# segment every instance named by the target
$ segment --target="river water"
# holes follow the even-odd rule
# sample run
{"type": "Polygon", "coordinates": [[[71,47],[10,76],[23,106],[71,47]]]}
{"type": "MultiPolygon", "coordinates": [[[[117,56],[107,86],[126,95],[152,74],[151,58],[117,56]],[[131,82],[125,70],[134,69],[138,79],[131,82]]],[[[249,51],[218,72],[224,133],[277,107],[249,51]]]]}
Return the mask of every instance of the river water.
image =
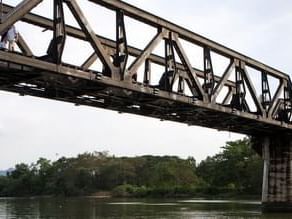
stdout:
{"type": "Polygon", "coordinates": [[[262,214],[261,209],[260,202],[254,201],[234,201],[212,200],[178,199],[122,199],[82,197],[83,198],[4,198],[0,199],[0,219],[49,219],[85,219],[106,218],[110,219],[115,218],[128,218],[175,219],[217,219],[244,219],[248,218],[255,219],[259,218],[276,219],[292,219],[292,214],[262,214]]]}

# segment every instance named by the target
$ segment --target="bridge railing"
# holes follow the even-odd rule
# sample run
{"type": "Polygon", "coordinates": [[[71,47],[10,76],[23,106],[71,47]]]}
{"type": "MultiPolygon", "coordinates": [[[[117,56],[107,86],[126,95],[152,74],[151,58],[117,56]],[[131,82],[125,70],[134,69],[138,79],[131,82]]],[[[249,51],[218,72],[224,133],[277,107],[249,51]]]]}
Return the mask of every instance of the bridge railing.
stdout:
{"type": "MultiPolygon", "coordinates": [[[[253,59],[163,19],[124,2],[111,0],[88,0],[116,13],[116,40],[108,39],[93,30],[84,12],[79,5],[77,0],[54,0],[52,6],[54,10],[53,20],[29,12],[43,0],[24,0],[15,7],[3,4],[3,11],[4,15],[1,19],[0,32],[1,34],[14,23],[20,21],[53,31],[53,38],[48,46],[48,50],[42,60],[59,65],[64,65],[62,58],[67,36],[83,40],[89,42],[94,51],[92,55],[85,60],[83,64],[77,67],[85,72],[90,71],[90,67],[98,58],[103,66],[102,72],[95,72],[98,77],[102,76],[113,80],[152,88],[156,94],[160,92],[168,92],[190,97],[205,104],[218,105],[240,112],[249,113],[268,120],[277,120],[287,123],[291,123],[292,84],[288,75],[253,59]],[[136,48],[128,44],[127,37],[127,26],[125,22],[125,17],[129,17],[137,21],[155,28],[156,33],[148,44],[143,48],[136,48]],[[194,57],[189,56],[183,42],[198,46],[202,51],[203,69],[194,68],[191,61],[194,57]],[[219,76],[214,67],[213,53],[229,61],[223,73],[219,76]],[[66,25],[63,5],[66,4],[81,28],[66,25]],[[151,79],[156,72],[151,70],[153,64],[161,65],[164,69],[157,84],[151,84],[151,79]],[[155,55],[154,51],[160,43],[164,43],[164,56],[155,55]],[[254,79],[254,71],[260,73],[261,85],[257,85],[254,79]],[[275,92],[271,92],[271,79],[278,81],[275,92]],[[141,83],[137,83],[138,74],[141,74],[143,79],[141,83]],[[134,61],[130,62],[129,56],[134,57],[134,61]],[[141,67],[145,70],[141,73],[141,67]]],[[[31,57],[33,54],[29,46],[21,36],[18,44],[24,55],[31,57]]]]}

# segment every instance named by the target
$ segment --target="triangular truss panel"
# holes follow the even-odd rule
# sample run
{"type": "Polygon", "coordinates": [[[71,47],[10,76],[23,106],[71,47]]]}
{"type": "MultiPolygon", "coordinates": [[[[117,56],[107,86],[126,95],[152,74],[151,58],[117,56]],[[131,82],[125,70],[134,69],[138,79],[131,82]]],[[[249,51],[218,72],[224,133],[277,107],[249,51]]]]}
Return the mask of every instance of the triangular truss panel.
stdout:
{"type": "Polygon", "coordinates": [[[20,33],[16,51],[8,51],[4,49],[0,51],[0,89],[27,95],[37,96],[71,102],[77,105],[81,104],[154,117],[162,120],[168,119],[193,125],[199,125],[219,129],[235,131],[249,134],[267,132],[274,129],[281,130],[292,128],[292,84],[288,75],[253,59],[186,29],[122,1],[96,0],[23,0],[14,5],[3,4],[0,28],[0,34],[3,35],[12,25],[16,25],[20,33]],[[242,121],[249,125],[242,126],[242,121]]]}

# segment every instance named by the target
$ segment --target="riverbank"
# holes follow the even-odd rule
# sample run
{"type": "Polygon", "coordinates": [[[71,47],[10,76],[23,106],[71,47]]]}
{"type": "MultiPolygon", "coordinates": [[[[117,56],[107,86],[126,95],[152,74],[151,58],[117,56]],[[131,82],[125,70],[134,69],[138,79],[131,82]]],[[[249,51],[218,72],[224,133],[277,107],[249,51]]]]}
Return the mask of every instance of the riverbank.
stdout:
{"type": "Polygon", "coordinates": [[[27,199],[50,198],[86,198],[107,199],[118,198],[134,200],[155,199],[159,200],[159,199],[163,200],[172,199],[183,199],[206,200],[248,200],[261,201],[261,195],[237,194],[226,193],[224,194],[216,194],[214,195],[198,193],[199,194],[164,194],[162,197],[157,194],[146,194],[143,196],[127,192],[119,193],[118,194],[112,191],[99,191],[88,194],[74,196],[56,195],[51,195],[19,196],[0,196],[0,199],[27,199]]]}
{"type": "Polygon", "coordinates": [[[232,188],[204,187],[206,188],[192,187],[158,187],[152,188],[141,186],[142,187],[126,184],[115,187],[111,192],[110,190],[107,194],[111,197],[138,198],[193,198],[216,199],[229,199],[236,200],[240,199],[251,200],[260,200],[262,195],[258,194],[253,194],[243,193],[232,188]]]}

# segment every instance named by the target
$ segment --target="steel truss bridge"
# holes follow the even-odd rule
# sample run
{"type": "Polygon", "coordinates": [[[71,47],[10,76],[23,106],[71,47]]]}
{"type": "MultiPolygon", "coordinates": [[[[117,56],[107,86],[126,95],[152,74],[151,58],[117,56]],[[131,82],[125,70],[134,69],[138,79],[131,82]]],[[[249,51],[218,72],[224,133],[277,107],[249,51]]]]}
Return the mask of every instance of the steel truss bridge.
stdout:
{"type": "Polygon", "coordinates": [[[86,105],[173,121],[252,135],[265,135],[279,133],[289,133],[292,129],[291,107],[292,99],[292,84],[288,75],[253,59],[138,8],[118,0],[87,0],[116,14],[116,40],[108,39],[93,30],[86,16],[86,11],[82,11],[77,0],[52,0],[54,11],[53,20],[30,12],[43,1],[41,0],[24,0],[15,7],[3,3],[0,30],[2,35],[10,26],[19,21],[51,31],[53,36],[51,42],[47,45],[48,51],[42,56],[37,56],[32,53],[31,47],[20,34],[17,44],[22,52],[0,51],[0,89],[5,91],[75,103],[77,105],[86,105]],[[90,57],[80,66],[65,63],[62,59],[65,44],[68,37],[72,37],[89,43],[94,51],[90,57]],[[136,48],[128,44],[125,17],[129,17],[139,22],[150,26],[157,31],[150,42],[143,48],[136,48]],[[202,49],[203,69],[194,68],[190,61],[195,57],[190,57],[183,46],[183,40],[202,49]],[[216,54],[228,60],[228,66],[220,77],[213,66],[212,54],[216,54]],[[68,25],[64,14],[64,4],[68,7],[79,25],[79,28],[68,25]],[[151,79],[157,73],[151,67],[155,64],[161,66],[165,69],[157,84],[151,84],[151,79]],[[261,88],[257,89],[253,74],[254,70],[259,72],[261,77],[261,88]],[[155,55],[154,51],[160,42],[164,43],[164,56],[155,55]],[[101,62],[103,67],[101,71],[93,71],[90,67],[97,59],[101,62]],[[271,80],[279,82],[273,94],[270,88],[271,80]],[[142,68],[143,82],[137,81],[138,71],[142,68]],[[131,63],[129,57],[135,57],[131,63]]]}

